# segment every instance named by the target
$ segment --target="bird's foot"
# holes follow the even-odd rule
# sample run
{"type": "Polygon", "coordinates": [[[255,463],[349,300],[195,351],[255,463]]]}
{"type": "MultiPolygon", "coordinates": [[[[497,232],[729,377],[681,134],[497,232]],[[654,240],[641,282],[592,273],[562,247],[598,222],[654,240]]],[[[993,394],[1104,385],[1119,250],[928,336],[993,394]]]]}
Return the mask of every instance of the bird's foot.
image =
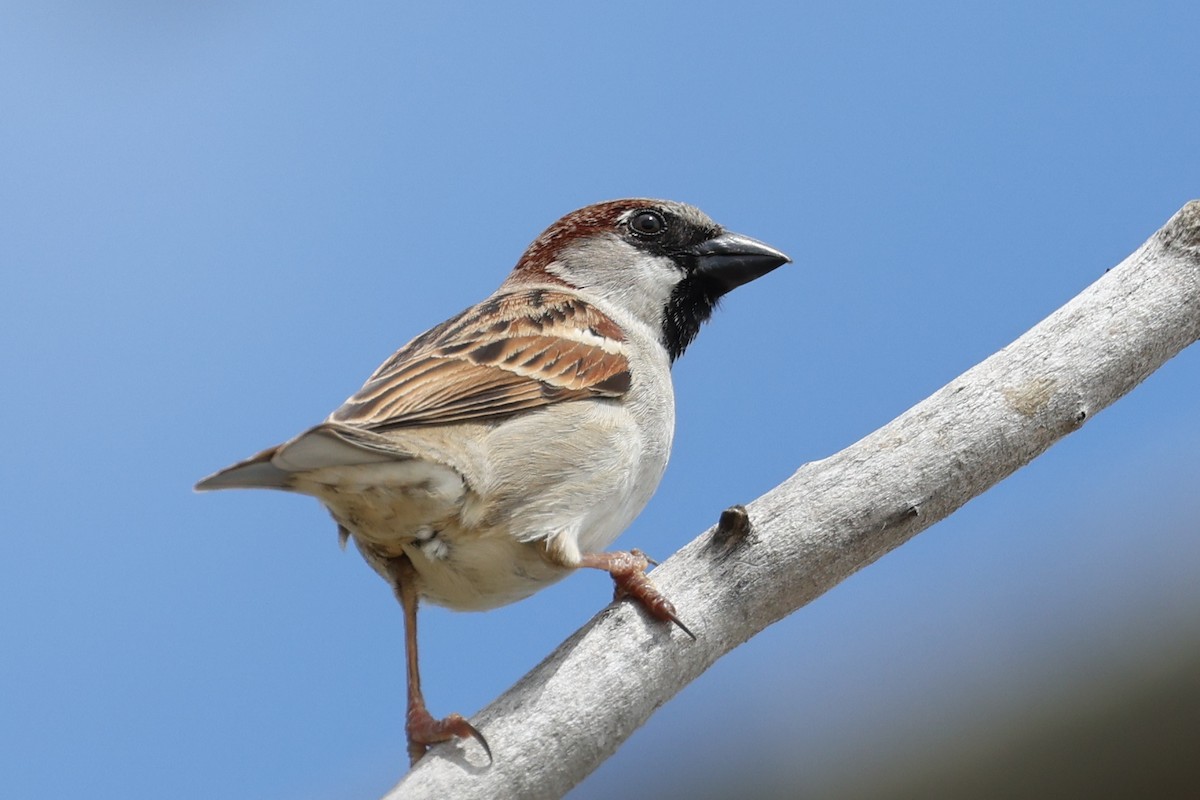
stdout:
{"type": "Polygon", "coordinates": [[[492,753],[486,740],[480,732],[459,714],[451,714],[442,720],[434,719],[422,705],[408,709],[406,731],[410,761],[414,766],[425,754],[431,745],[457,738],[473,738],[481,745],[488,757],[490,764],[492,760],[492,753]]]}
{"type": "Polygon", "coordinates": [[[674,624],[695,641],[695,635],[679,620],[674,606],[653,584],[645,572],[648,566],[656,563],[637,548],[627,552],[617,552],[588,554],[583,557],[582,565],[602,569],[609,573],[614,583],[614,599],[632,598],[637,601],[654,617],[674,624]]]}

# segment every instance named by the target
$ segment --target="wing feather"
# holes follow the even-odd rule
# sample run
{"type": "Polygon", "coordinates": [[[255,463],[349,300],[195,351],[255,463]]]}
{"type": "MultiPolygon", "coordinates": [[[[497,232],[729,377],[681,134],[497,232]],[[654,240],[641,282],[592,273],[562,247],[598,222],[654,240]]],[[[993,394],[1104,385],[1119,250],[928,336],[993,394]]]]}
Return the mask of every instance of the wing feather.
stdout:
{"type": "Polygon", "coordinates": [[[601,397],[617,398],[629,390],[630,375],[624,335],[611,319],[570,292],[533,287],[495,296],[414,339],[385,362],[357,393],[331,415],[328,421],[371,430],[494,418],[559,402],[601,397]]]}

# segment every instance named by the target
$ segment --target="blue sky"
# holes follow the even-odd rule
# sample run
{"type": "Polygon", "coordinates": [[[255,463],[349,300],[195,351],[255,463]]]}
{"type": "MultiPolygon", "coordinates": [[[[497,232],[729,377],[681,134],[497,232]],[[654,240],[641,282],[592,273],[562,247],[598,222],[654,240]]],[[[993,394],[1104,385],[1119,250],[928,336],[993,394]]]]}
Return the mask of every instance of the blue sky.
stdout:
{"type": "MultiPolygon", "coordinates": [[[[1137,247],[1200,189],[1197,4],[825,4],[608,3],[584,12],[536,4],[428,4],[49,2],[0,9],[0,366],[8,428],[2,483],[8,533],[0,543],[0,775],[10,796],[309,798],[378,796],[404,772],[401,618],[387,589],[352,552],[339,553],[331,521],[311,499],[260,492],[193,495],[196,478],[319,421],[403,341],[490,292],[534,236],[563,213],[596,200],[642,194],[694,202],[724,224],[788,251],[796,262],[733,294],[676,369],[678,424],[672,466],[650,507],[619,542],[664,558],[715,520],[722,507],[760,495],[800,465],[849,445],[1021,334],[1137,247]]],[[[781,771],[803,786],[867,740],[885,754],[888,731],[905,735],[1019,690],[1069,694],[1085,670],[1135,669],[1171,643],[1200,641],[1196,478],[1200,467],[1200,357],[1193,348],[1021,473],[729,656],[655,717],[574,795],[605,798],[634,775],[650,792],[718,776],[731,761],[781,771]]],[[[606,577],[582,573],[518,605],[481,615],[428,610],[422,628],[425,689],[434,713],[479,710],[609,600],[606,577]]]]}

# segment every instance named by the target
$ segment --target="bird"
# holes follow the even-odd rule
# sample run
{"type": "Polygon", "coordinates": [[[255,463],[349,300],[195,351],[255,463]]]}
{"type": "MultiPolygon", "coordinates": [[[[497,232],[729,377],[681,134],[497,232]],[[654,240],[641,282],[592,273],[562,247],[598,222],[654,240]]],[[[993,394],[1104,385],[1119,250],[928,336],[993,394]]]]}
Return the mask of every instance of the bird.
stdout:
{"type": "Polygon", "coordinates": [[[644,508],[665,472],[674,432],[674,395],[670,371],[724,295],[792,260],[781,251],[750,237],[728,231],[694,206],[669,200],[631,198],[596,203],[562,216],[532,242],[494,294],[414,338],[384,362],[353,395],[318,425],[198,481],[196,491],[245,488],[284,490],[317,498],[333,516],[342,546],[351,539],[365,560],[390,586],[403,610],[407,685],[406,739],[412,765],[438,742],[472,738],[493,758],[487,739],[459,713],[433,718],[421,692],[417,650],[417,611],[421,601],[461,610],[487,610],[519,600],[583,567],[609,572],[617,598],[633,598],[653,617],[693,635],[646,574],[651,560],[640,550],[605,551],[644,508]]]}

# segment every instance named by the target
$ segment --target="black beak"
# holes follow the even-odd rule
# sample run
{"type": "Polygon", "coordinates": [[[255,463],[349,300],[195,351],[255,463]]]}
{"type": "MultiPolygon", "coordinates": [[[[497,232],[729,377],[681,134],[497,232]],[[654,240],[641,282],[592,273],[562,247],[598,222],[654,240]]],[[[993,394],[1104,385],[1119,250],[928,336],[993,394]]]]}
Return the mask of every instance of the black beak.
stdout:
{"type": "Polygon", "coordinates": [[[750,237],[730,232],[725,232],[694,247],[691,252],[696,258],[696,274],[719,287],[722,294],[762,276],[791,260],[786,254],[750,237]]]}

